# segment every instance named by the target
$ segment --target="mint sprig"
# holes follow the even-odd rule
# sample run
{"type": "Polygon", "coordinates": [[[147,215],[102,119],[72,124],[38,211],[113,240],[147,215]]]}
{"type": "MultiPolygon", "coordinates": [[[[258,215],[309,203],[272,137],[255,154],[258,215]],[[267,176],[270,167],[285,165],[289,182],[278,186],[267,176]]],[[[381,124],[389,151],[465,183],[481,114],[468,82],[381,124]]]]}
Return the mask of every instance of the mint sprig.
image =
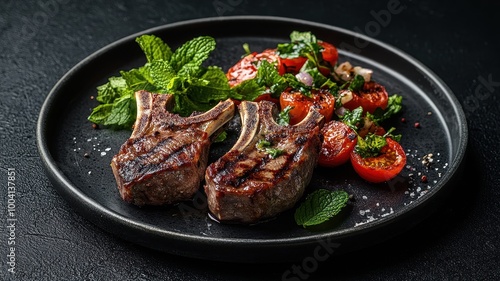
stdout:
{"type": "Polygon", "coordinates": [[[346,206],[349,199],[349,194],[342,190],[331,191],[324,189],[318,189],[307,196],[304,202],[296,209],[294,217],[297,224],[304,227],[316,225],[323,223],[336,215],[346,206]]]}
{"type": "Polygon", "coordinates": [[[173,94],[175,98],[175,105],[172,111],[183,116],[188,116],[194,111],[206,111],[213,107],[221,100],[234,97],[238,98],[237,93],[231,90],[224,72],[217,66],[204,66],[203,64],[215,47],[215,39],[208,36],[200,36],[186,42],[174,51],[160,38],[153,35],[143,35],[135,39],[144,53],[147,62],[143,66],[125,71],[120,71],[120,76],[109,78],[107,83],[98,87],[96,99],[100,104],[94,108],[88,119],[94,123],[111,127],[115,129],[130,129],[136,117],[136,105],[134,93],[139,90],[167,94],[173,94]]]}

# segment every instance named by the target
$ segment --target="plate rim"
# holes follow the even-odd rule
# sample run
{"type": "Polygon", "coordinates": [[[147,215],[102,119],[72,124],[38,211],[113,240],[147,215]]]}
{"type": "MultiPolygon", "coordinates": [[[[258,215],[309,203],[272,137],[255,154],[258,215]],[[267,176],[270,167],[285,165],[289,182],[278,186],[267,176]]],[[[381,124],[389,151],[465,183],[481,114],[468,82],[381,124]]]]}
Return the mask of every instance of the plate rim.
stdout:
{"type": "MultiPolygon", "coordinates": [[[[37,147],[47,175],[54,187],[65,200],[70,202],[71,207],[77,211],[74,204],[80,204],[79,208],[90,208],[84,212],[99,214],[113,223],[158,235],[165,239],[180,239],[186,242],[207,244],[236,245],[245,247],[252,246],[280,246],[306,243],[315,243],[319,240],[331,238],[341,239],[351,235],[359,235],[385,226],[400,219],[404,216],[421,209],[422,205],[438,193],[455,176],[465,157],[468,138],[468,129],[464,112],[458,100],[453,92],[439,76],[418,60],[408,54],[393,46],[362,34],[341,27],[300,19],[275,16],[241,15],[234,16],[199,18],[169,23],[143,30],[114,41],[95,51],[80,61],[66,72],[51,89],[42,106],[38,118],[36,132],[37,147]],[[449,164],[449,168],[441,179],[442,184],[432,188],[429,194],[422,199],[418,199],[389,216],[358,226],[345,229],[322,233],[311,232],[309,236],[272,239],[234,238],[225,238],[181,233],[156,227],[148,223],[140,222],[126,217],[102,205],[88,196],[69,180],[58,166],[51,154],[47,142],[45,130],[50,110],[58,95],[58,91],[68,80],[96,58],[115,48],[119,47],[140,35],[154,33],[166,29],[173,29],[183,26],[212,22],[262,21],[287,22],[317,27],[342,33],[353,37],[357,37],[379,46],[402,58],[423,72],[424,76],[430,78],[450,102],[453,106],[454,118],[458,118],[459,129],[462,133],[460,137],[457,154],[449,164]]],[[[102,228],[102,224],[93,219],[86,216],[85,217],[102,228]]]]}

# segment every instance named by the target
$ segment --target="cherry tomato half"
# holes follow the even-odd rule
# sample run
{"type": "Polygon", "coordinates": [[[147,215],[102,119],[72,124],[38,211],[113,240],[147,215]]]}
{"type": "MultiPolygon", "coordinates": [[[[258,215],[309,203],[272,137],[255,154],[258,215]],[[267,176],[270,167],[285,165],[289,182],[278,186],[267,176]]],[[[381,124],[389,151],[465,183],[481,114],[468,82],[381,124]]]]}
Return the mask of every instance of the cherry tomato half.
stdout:
{"type": "Polygon", "coordinates": [[[338,52],[337,48],[333,45],[329,43],[322,41],[318,41],[318,44],[323,47],[323,49],[321,53],[322,55],[323,60],[331,64],[327,67],[332,67],[336,65],[338,58],[338,52]]]}
{"type": "Polygon", "coordinates": [[[268,93],[260,95],[252,101],[257,102],[258,102],[262,100],[270,101],[275,103],[275,104],[279,105],[279,99],[277,98],[272,97],[272,95],[268,93]]]}
{"type": "Polygon", "coordinates": [[[288,89],[280,94],[280,105],[282,109],[288,106],[293,107],[289,113],[290,117],[290,124],[293,125],[298,123],[304,119],[308,112],[309,108],[313,107],[325,117],[325,122],[330,121],[333,115],[335,104],[335,98],[327,89],[312,90],[312,97],[308,97],[298,91],[288,89]]]}
{"type": "Polygon", "coordinates": [[[354,130],[341,121],[333,120],[324,125],[320,132],[323,136],[323,141],[318,161],[318,165],[325,167],[335,167],[343,164],[349,161],[351,152],[352,152],[357,142],[357,136],[354,130]]]}
{"type": "Polygon", "coordinates": [[[307,60],[307,58],[303,57],[297,57],[295,58],[281,58],[282,62],[283,65],[285,69],[285,73],[290,73],[295,74],[299,73],[300,70],[307,60]]]}
{"type": "MultiPolygon", "coordinates": [[[[379,107],[385,110],[388,104],[388,94],[384,86],[374,81],[364,82],[363,88],[357,91],[354,91],[352,95],[352,99],[343,105],[346,109],[353,110],[362,105],[363,110],[372,113],[379,107]]],[[[340,93],[341,95],[344,90],[341,90],[340,93]]]]}
{"type": "Polygon", "coordinates": [[[285,73],[285,69],[282,64],[281,59],[276,53],[276,49],[267,49],[260,53],[255,52],[246,56],[241,59],[234,65],[230,68],[226,74],[230,86],[233,87],[237,85],[246,80],[254,78],[257,74],[258,62],[262,60],[266,60],[271,63],[276,63],[279,75],[283,75],[285,73]]]}
{"type": "MultiPolygon", "coordinates": [[[[322,41],[318,41],[318,45],[324,48],[321,52],[323,61],[320,66],[319,69],[322,74],[326,76],[330,75],[330,69],[337,63],[338,57],[338,52],[335,46],[329,43],[322,41]]],[[[297,74],[305,63],[307,61],[307,57],[297,57],[295,58],[282,58],[281,60],[284,67],[286,73],[297,74]]]]}
{"type": "Polygon", "coordinates": [[[383,136],[386,132],[384,128],[382,126],[378,125],[372,121],[367,118],[365,118],[364,122],[363,127],[359,128],[358,129],[357,131],[359,136],[363,138],[369,133],[375,134],[376,135],[383,136]]]}
{"type": "Polygon", "coordinates": [[[379,156],[373,157],[362,158],[355,150],[351,152],[351,162],[354,169],[359,176],[367,181],[374,183],[378,183],[390,180],[398,175],[406,164],[406,155],[401,145],[397,142],[390,138],[386,138],[387,145],[383,147],[379,156]]]}

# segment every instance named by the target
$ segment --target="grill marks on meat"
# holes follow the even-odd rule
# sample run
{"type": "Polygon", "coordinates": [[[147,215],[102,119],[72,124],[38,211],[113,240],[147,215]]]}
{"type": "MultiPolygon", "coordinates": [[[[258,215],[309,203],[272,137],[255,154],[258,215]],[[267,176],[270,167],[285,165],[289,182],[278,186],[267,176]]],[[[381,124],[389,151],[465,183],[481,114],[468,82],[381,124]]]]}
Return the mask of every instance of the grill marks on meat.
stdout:
{"type": "Polygon", "coordinates": [[[173,106],[174,96],[167,94],[156,94],[143,91],[139,91],[135,94],[137,105],[137,117],[131,137],[124,143],[117,154],[113,158],[111,164],[121,197],[126,201],[138,205],[162,205],[190,199],[198,189],[203,178],[207,164],[209,147],[211,143],[210,136],[234,116],[234,103],[229,100],[221,102],[209,111],[198,115],[187,117],[182,117],[168,111],[173,106]]]}
{"type": "Polygon", "coordinates": [[[299,200],[310,180],[319,154],[321,143],[319,132],[320,127],[323,123],[323,116],[316,111],[312,109],[303,121],[293,126],[280,126],[274,121],[278,111],[274,103],[265,101],[257,103],[244,101],[239,106],[242,123],[241,135],[230,151],[215,162],[208,166],[205,176],[206,184],[204,188],[208,198],[208,205],[211,213],[220,221],[233,221],[245,223],[254,223],[262,219],[273,217],[277,214],[292,207],[299,200]],[[261,139],[269,142],[272,148],[282,150],[282,154],[274,158],[264,150],[257,149],[256,145],[261,139]]]}

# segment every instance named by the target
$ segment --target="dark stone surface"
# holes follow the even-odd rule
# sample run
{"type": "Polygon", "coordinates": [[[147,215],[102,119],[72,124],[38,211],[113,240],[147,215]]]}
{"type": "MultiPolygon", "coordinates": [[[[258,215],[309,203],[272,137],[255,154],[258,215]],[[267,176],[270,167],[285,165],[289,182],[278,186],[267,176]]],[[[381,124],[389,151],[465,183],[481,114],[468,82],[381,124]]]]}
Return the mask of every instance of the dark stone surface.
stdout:
{"type": "Polygon", "coordinates": [[[0,214],[3,222],[0,243],[0,280],[282,280],[283,273],[302,264],[282,263],[270,265],[231,264],[194,260],[149,250],[112,236],[77,214],[54,190],[46,177],[37,151],[35,134],[37,117],[43,101],[52,87],[70,68],[95,51],[120,38],[151,27],[196,18],[239,15],[269,15],[303,19],[337,26],[364,33],[398,48],[419,60],[441,77],[459,99],[467,116],[470,135],[464,181],[437,212],[411,230],[381,244],[348,255],[327,259],[306,273],[288,275],[291,280],[500,280],[500,204],[499,149],[500,135],[495,127],[499,116],[500,66],[498,27],[499,3],[487,0],[469,1],[351,1],[335,2],[218,0],[214,1],[88,1],[54,0],[22,1],[4,0],[0,5],[0,150],[1,185],[0,214]],[[16,274],[8,273],[7,185],[9,167],[16,171],[16,274]],[[382,19],[382,24],[376,24],[377,16],[394,3],[401,3],[402,11],[382,19]]]}

